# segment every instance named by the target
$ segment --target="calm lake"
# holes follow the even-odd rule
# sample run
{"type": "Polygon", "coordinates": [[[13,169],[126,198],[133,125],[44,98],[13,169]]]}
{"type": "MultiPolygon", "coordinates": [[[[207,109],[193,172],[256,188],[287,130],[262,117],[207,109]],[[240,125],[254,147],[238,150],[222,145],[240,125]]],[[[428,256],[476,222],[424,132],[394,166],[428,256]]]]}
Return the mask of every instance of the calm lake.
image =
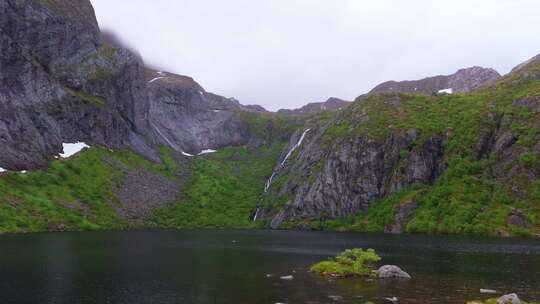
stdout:
{"type": "Polygon", "coordinates": [[[46,233],[22,235],[0,235],[0,303],[229,303],[233,304],[282,303],[362,303],[369,300],[378,303],[391,303],[384,298],[396,296],[403,303],[464,303],[468,300],[494,297],[478,293],[480,288],[494,289],[503,293],[516,292],[525,301],[540,301],[540,239],[492,239],[465,237],[447,237],[325,232],[209,230],[192,230],[170,231],[146,230],[123,232],[46,233]],[[331,280],[312,275],[307,272],[310,265],[338,253],[345,248],[374,248],[383,258],[381,263],[398,265],[414,277],[408,281],[386,281],[358,279],[345,279],[331,280]],[[278,277],[293,274],[294,280],[286,281],[278,277]],[[341,296],[342,300],[336,301],[328,296],[341,296]]]}

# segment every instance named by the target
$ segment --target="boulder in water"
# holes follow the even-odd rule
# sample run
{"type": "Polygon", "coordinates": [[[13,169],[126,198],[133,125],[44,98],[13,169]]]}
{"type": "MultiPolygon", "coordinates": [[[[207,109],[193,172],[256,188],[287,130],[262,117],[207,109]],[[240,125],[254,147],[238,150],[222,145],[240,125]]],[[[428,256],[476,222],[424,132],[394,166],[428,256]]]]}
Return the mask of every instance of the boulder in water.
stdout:
{"type": "Polygon", "coordinates": [[[512,294],[508,294],[503,296],[498,299],[498,304],[517,303],[517,304],[522,303],[522,302],[517,295],[518,294],[513,293],[512,294]]]}
{"type": "Polygon", "coordinates": [[[381,278],[400,278],[411,279],[411,276],[406,272],[397,266],[393,265],[384,265],[378,269],[378,277],[381,278]]]}

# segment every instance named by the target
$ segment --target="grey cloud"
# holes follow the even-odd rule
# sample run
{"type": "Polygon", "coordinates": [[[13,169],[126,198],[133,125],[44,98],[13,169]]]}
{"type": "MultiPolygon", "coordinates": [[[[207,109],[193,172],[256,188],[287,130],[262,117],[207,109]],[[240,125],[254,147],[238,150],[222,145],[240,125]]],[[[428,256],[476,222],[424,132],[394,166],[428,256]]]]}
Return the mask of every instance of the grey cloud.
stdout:
{"type": "Polygon", "coordinates": [[[539,25],[540,2],[533,0],[465,0],[443,1],[412,0],[408,1],[394,0],[363,1],[359,0],[157,0],[91,0],[102,28],[111,29],[140,52],[147,63],[177,73],[192,76],[208,90],[227,96],[233,96],[246,104],[260,104],[270,109],[295,108],[308,102],[322,101],[331,96],[351,100],[383,81],[421,78],[439,74],[450,74],[463,67],[478,65],[494,68],[504,74],[514,66],[540,52],[540,40],[534,38],[539,25]]]}

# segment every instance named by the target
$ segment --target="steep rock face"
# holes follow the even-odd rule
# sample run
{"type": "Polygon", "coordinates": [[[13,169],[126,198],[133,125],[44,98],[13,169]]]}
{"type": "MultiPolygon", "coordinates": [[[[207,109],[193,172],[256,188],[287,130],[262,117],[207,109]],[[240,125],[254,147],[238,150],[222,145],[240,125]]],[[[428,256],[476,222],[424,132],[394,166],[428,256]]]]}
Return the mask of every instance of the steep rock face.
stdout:
{"type": "Polygon", "coordinates": [[[316,113],[327,110],[340,110],[346,108],[350,103],[350,102],[333,97],[332,97],[327,100],[328,101],[315,103],[310,103],[300,108],[292,110],[288,109],[281,109],[277,111],[278,114],[285,115],[307,115],[316,113]]]}
{"type": "Polygon", "coordinates": [[[437,94],[440,90],[451,89],[453,93],[465,93],[470,92],[488,83],[495,81],[501,77],[499,73],[493,69],[489,68],[476,67],[461,69],[452,75],[444,76],[437,76],[426,78],[420,80],[406,81],[389,81],[378,85],[369,92],[369,94],[384,93],[404,93],[427,94],[437,94]]]}
{"type": "Polygon", "coordinates": [[[127,148],[144,155],[149,159],[158,160],[156,153],[145,143],[138,131],[148,127],[145,117],[148,107],[141,65],[133,55],[125,50],[106,45],[101,39],[91,4],[87,0],[69,1],[0,1],[0,68],[0,165],[9,169],[20,170],[43,166],[61,151],[62,143],[80,141],[111,147],[127,148]]]}
{"type": "MultiPolygon", "coordinates": [[[[299,219],[334,218],[356,215],[359,210],[367,210],[374,199],[388,195],[405,186],[416,183],[432,183],[443,170],[443,143],[441,138],[433,137],[423,143],[421,149],[412,151],[414,143],[420,134],[415,130],[410,130],[401,136],[392,136],[382,141],[373,140],[370,136],[365,135],[337,138],[329,143],[328,136],[330,126],[346,123],[345,112],[329,125],[319,127],[313,125],[302,146],[291,161],[292,165],[279,170],[276,180],[282,178],[287,181],[271,195],[290,198],[278,212],[274,209],[265,210],[265,216],[272,216],[271,227],[277,228],[285,221],[291,221],[299,219]],[[405,163],[399,151],[411,151],[405,163]],[[303,175],[310,176],[306,180],[303,175]]],[[[369,120],[368,116],[358,116],[357,121],[369,120]]],[[[291,140],[290,147],[297,143],[298,135],[291,140]]],[[[280,181],[275,183],[281,185],[280,181]]]]}
{"type": "Polygon", "coordinates": [[[117,38],[100,34],[91,3],[87,0],[67,1],[52,0],[48,1],[0,1],[0,167],[12,170],[31,169],[44,166],[62,151],[62,143],[77,142],[131,150],[159,163],[158,145],[167,145],[180,152],[197,153],[204,149],[235,145],[258,146],[265,140],[248,122],[254,118],[248,113],[263,112],[261,108],[241,106],[238,101],[207,92],[190,77],[152,71],[144,67],[139,56],[121,47],[117,38]]]}
{"type": "MultiPolygon", "coordinates": [[[[261,205],[260,217],[270,219],[270,227],[276,228],[287,222],[296,222],[305,227],[307,222],[354,216],[371,208],[373,202],[413,185],[426,185],[414,191],[416,197],[422,197],[450,167],[452,172],[446,177],[448,185],[445,191],[462,183],[459,163],[472,164],[470,174],[468,182],[480,180],[474,191],[482,191],[491,196],[497,191],[510,199],[501,200],[503,210],[511,210],[507,223],[503,221],[500,225],[527,227],[524,217],[510,205],[509,201],[526,200],[533,206],[536,199],[532,190],[540,173],[540,95],[537,88],[540,77],[537,61],[531,60],[524,66],[477,92],[466,95],[433,96],[397,94],[382,94],[360,97],[353,104],[330,120],[315,118],[307,121],[305,128],[310,129],[301,145],[285,164],[281,165],[285,154],[297,143],[302,130],[297,131],[290,144],[282,153],[280,164],[276,167],[272,184],[261,205]],[[448,182],[452,178],[456,178],[456,182],[448,182]]],[[[414,215],[415,209],[420,207],[414,197],[394,205],[395,216],[390,214],[392,225],[383,228],[389,232],[402,232],[414,215]]]]}
{"type": "MultiPolygon", "coordinates": [[[[254,108],[241,105],[235,98],[226,98],[206,91],[197,83],[189,77],[163,72],[147,71],[146,76],[150,100],[150,110],[148,116],[150,127],[146,133],[148,137],[153,139],[156,143],[170,146],[177,151],[192,154],[197,154],[206,149],[216,149],[226,146],[237,146],[244,145],[256,147],[262,144],[265,139],[255,129],[249,124],[248,120],[260,114],[252,114],[254,108]]],[[[281,128],[268,121],[267,125],[261,127],[273,129],[281,128]]],[[[275,138],[281,140],[289,133],[285,132],[275,138]]]]}

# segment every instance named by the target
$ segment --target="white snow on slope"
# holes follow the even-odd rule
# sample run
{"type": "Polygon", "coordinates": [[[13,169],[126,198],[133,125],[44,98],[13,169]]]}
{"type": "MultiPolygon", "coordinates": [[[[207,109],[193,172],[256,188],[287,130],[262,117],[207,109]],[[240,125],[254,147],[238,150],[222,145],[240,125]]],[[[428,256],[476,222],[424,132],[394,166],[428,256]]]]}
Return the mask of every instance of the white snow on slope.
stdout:
{"type": "Polygon", "coordinates": [[[210,149],[204,149],[206,150],[202,150],[198,155],[208,154],[209,153],[214,153],[218,151],[210,149]]]}
{"type": "Polygon", "coordinates": [[[191,157],[195,155],[190,154],[186,152],[182,151],[182,154],[185,156],[191,157]]]}
{"type": "Polygon", "coordinates": [[[3,168],[0,167],[0,173],[7,172],[7,170],[3,168]]]}
{"type": "Polygon", "coordinates": [[[154,78],[148,82],[149,84],[155,82],[153,81],[157,81],[157,80],[165,78],[166,77],[160,76],[162,77],[158,77],[154,78]]]}
{"type": "Polygon", "coordinates": [[[68,158],[74,155],[79,152],[85,148],[91,148],[83,142],[79,142],[75,143],[63,143],[63,152],[65,152],[59,155],[63,158],[68,158]]]}
{"type": "Polygon", "coordinates": [[[438,91],[439,94],[445,93],[447,94],[451,94],[453,93],[453,89],[451,88],[446,88],[448,89],[443,89],[438,91]]]}

